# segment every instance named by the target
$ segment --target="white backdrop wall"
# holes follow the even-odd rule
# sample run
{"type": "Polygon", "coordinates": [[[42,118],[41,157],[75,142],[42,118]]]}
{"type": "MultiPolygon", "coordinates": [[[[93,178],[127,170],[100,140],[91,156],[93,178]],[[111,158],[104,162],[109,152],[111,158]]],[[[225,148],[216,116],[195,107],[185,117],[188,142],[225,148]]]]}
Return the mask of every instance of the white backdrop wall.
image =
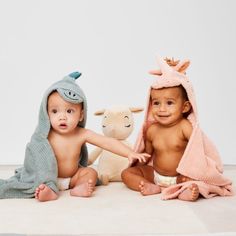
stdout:
{"type": "MultiPolygon", "coordinates": [[[[44,91],[54,82],[73,71],[79,70],[83,74],[78,82],[86,93],[88,100],[88,120],[87,127],[100,133],[101,118],[93,115],[96,110],[114,105],[145,106],[147,90],[151,80],[148,70],[156,68],[156,55],[173,57],[181,59],[188,58],[192,61],[188,74],[194,86],[196,94],[201,127],[217,146],[224,164],[236,164],[236,127],[235,123],[236,119],[235,105],[236,97],[235,67],[236,43],[236,1],[224,0],[167,0],[163,1],[155,0],[80,0],[67,0],[63,1],[55,0],[43,0],[39,1],[29,0],[1,0],[0,5],[0,79],[1,83],[0,102],[1,113],[0,118],[0,164],[23,164],[25,147],[36,127],[39,107],[44,91]]],[[[143,119],[143,114],[135,114],[135,129],[129,140],[133,144],[143,119]]],[[[89,151],[94,147],[89,146],[89,151]]]]}

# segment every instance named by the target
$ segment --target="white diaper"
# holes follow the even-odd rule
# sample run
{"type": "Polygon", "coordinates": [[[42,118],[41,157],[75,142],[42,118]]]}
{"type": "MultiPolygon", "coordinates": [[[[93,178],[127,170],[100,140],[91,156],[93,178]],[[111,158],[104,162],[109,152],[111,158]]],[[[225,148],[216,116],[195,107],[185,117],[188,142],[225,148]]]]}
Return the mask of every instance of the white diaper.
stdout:
{"type": "Polygon", "coordinates": [[[64,190],[70,189],[69,188],[69,186],[71,178],[57,178],[57,185],[58,189],[63,191],[64,190]]]}
{"type": "Polygon", "coordinates": [[[158,173],[155,170],[154,173],[154,183],[161,186],[166,187],[176,184],[177,176],[163,176],[158,173]]]}

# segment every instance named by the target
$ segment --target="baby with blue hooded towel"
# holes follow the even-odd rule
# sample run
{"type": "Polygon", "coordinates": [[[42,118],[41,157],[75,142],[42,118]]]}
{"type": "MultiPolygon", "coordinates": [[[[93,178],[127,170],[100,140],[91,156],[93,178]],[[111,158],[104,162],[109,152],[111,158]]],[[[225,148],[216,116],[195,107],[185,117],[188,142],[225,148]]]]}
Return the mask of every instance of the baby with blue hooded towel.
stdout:
{"type": "Polygon", "coordinates": [[[57,199],[59,190],[63,190],[70,189],[71,196],[86,197],[90,197],[94,190],[97,179],[97,172],[93,169],[87,166],[87,149],[85,143],[87,142],[117,154],[128,158],[130,162],[137,159],[141,162],[148,158],[148,154],[135,153],[129,147],[114,139],[100,135],[92,131],[85,128],[87,116],[87,104],[85,95],[81,88],[74,81],[80,77],[81,73],[75,72],[50,86],[44,95],[40,108],[38,125],[29,142],[26,148],[24,165],[15,171],[15,175],[6,180],[0,180],[0,198],[30,198],[34,197],[40,201],[47,201],[57,199]]]}

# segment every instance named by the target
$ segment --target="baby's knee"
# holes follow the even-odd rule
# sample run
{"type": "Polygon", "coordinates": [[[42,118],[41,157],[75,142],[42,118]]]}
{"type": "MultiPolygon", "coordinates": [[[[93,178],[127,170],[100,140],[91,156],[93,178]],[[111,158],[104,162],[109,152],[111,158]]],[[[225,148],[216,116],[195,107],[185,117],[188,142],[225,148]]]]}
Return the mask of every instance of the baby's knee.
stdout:
{"type": "Polygon", "coordinates": [[[177,184],[189,181],[193,180],[188,177],[180,174],[180,175],[177,176],[176,182],[177,184]]]}
{"type": "Polygon", "coordinates": [[[128,168],[124,169],[121,173],[121,178],[123,182],[125,181],[130,172],[130,168],[128,168]]]}
{"type": "Polygon", "coordinates": [[[85,168],[87,169],[88,173],[89,173],[94,176],[97,177],[98,175],[97,171],[94,169],[90,167],[85,168]]]}

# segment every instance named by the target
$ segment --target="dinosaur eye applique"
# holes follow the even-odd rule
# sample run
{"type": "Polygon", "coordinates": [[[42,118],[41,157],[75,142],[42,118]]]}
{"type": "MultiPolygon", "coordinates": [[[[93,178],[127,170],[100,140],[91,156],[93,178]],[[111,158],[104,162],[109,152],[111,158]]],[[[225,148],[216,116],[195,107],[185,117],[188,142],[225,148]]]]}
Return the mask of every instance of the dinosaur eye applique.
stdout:
{"type": "Polygon", "coordinates": [[[80,95],[70,90],[68,90],[64,89],[63,92],[65,97],[66,97],[71,100],[76,101],[82,101],[83,100],[80,95]]]}

